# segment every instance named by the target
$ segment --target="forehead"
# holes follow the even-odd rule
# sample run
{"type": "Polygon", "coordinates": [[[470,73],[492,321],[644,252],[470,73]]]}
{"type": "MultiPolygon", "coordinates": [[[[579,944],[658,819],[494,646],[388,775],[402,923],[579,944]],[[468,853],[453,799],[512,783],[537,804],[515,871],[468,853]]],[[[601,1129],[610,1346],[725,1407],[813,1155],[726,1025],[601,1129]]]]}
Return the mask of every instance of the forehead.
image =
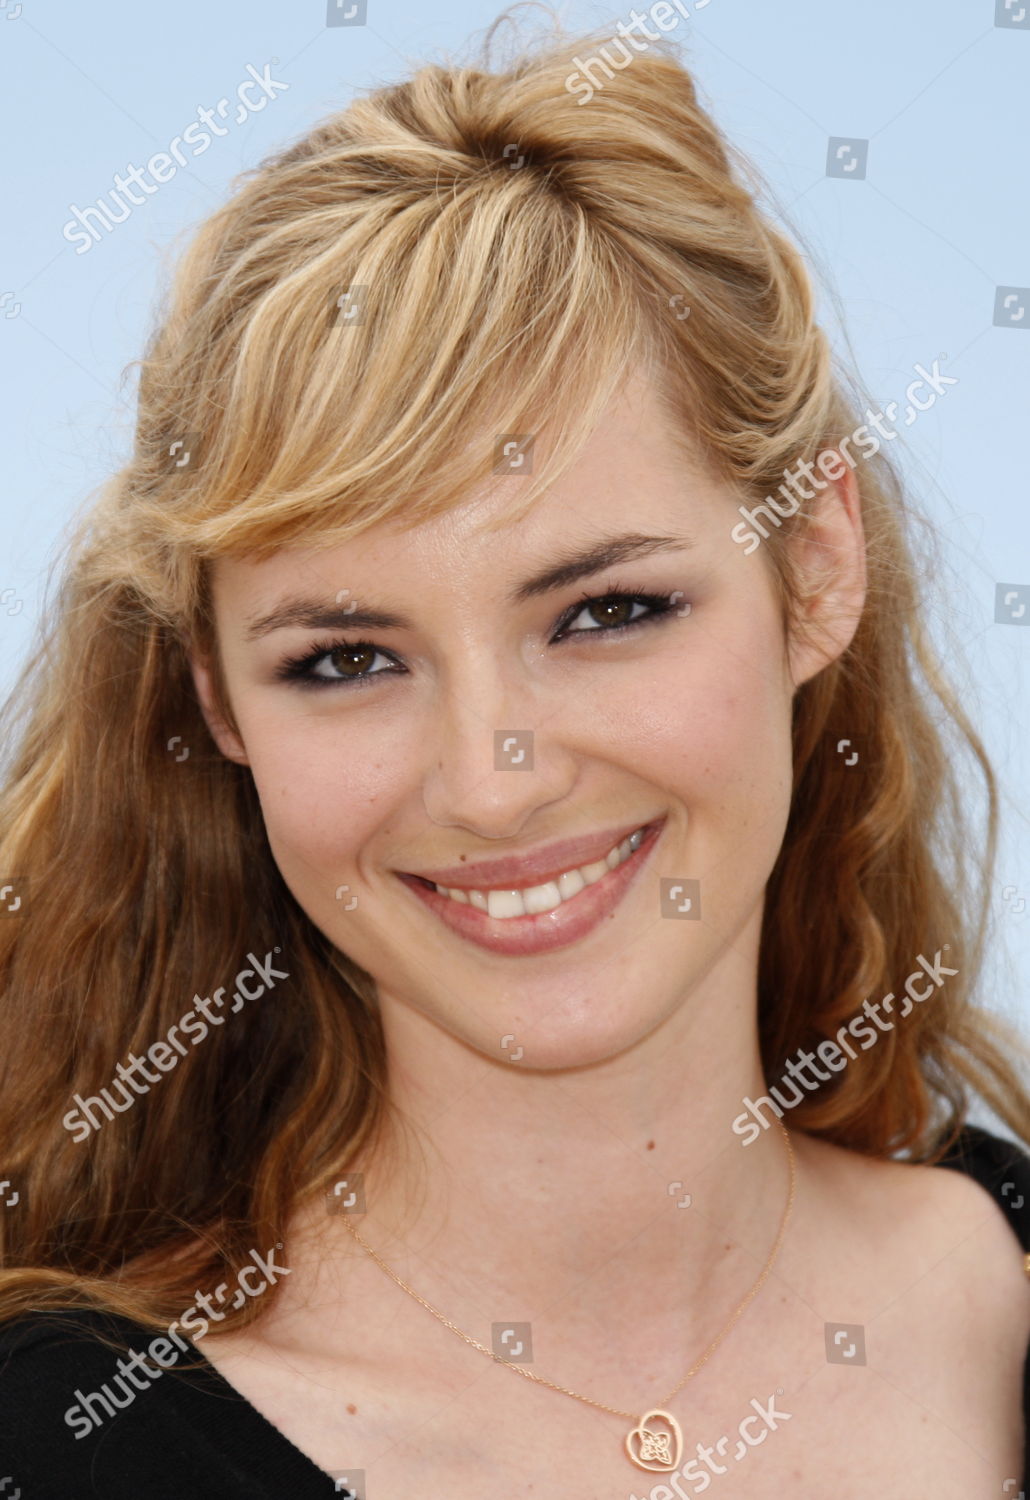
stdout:
{"type": "MultiPolygon", "coordinates": [[[[371,525],[341,543],[320,547],[317,542],[285,547],[261,561],[219,557],[210,567],[215,601],[239,605],[244,600],[269,599],[284,588],[317,588],[322,597],[340,595],[344,605],[366,588],[384,594],[392,582],[445,586],[464,593],[488,594],[521,580],[535,567],[616,534],[692,535],[698,543],[712,523],[712,500],[720,486],[701,464],[685,432],[678,428],[651,382],[636,374],[607,406],[602,419],[565,472],[543,493],[526,515],[506,520],[521,500],[522,472],[491,474],[465,501],[415,526],[405,524],[402,513],[371,525]]],[[[549,438],[544,427],[526,452],[531,465],[549,438]]]]}

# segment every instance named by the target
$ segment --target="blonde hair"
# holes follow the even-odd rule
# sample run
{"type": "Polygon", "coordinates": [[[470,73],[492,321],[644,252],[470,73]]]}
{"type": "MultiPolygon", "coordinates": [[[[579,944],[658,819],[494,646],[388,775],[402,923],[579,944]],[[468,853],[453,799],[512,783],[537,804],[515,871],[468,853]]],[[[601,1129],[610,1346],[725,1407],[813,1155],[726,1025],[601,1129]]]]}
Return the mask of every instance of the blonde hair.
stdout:
{"type": "MultiPolygon", "coordinates": [[[[28,1187],[26,1212],[4,1215],[0,1313],[95,1301],[157,1327],[284,1232],[292,1207],[318,1191],[380,1131],[389,1106],[386,1055],[372,980],[324,937],[292,897],[273,861],[250,771],[216,752],[192,689],[187,648],[217,657],[208,586],[213,558],[263,556],[303,539],[333,545],[380,521],[426,519],[454,507],[494,469],[496,438],[552,424],[556,441],[525,487],[526,508],[568,465],[631,367],[651,371],[690,450],[751,502],[775,490],[787,466],[831,447],[860,423],[861,402],[833,361],[801,255],[759,207],[757,178],[713,124],[672,44],[656,42],[604,82],[585,108],[566,84],[592,37],[552,35],[502,67],[424,65],[405,81],[373,89],[252,170],[189,244],[141,364],[135,449],[76,532],[56,608],[5,712],[23,714],[0,802],[0,866],[28,881],[25,917],[0,923],[3,1165],[28,1187]],[[126,1056],[166,1033],[195,995],[278,943],[288,975],[270,1002],[222,1028],[84,1149],[61,1123],[74,1094],[94,1095],[126,1056]],[[362,316],[341,323],[345,298],[362,316]]],[[[1004,1052],[1018,1043],[972,1001],[983,950],[996,837],[997,793],[988,757],[937,663],[922,622],[912,524],[900,480],[883,452],[856,472],[868,552],[868,599],[850,649],[796,693],[793,730],[794,786],[789,825],[767,890],[758,979],[761,1054],[768,1079],[801,1047],[833,1036],[842,1021],[946,940],[957,977],[792,1114],[797,1128],[867,1154],[940,1155],[966,1116],[970,1087],[1030,1144],[1030,1097],[1004,1052]],[[988,811],[985,849],[968,826],[956,766],[964,751],[982,773],[988,811]],[[839,738],[863,745],[862,775],[840,773],[839,738]]],[[[761,550],[789,621],[801,597],[789,544],[806,522],[801,511],[770,533],[761,550]]],[[[221,1326],[243,1325],[258,1312],[249,1301],[221,1326]]]]}

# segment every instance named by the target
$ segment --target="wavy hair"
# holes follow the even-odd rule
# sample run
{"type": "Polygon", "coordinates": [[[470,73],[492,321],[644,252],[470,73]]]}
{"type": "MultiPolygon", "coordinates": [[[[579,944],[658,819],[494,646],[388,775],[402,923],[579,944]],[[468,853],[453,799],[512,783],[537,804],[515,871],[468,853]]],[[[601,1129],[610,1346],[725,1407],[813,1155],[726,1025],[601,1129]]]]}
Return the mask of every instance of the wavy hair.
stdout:
{"type": "MultiPolygon", "coordinates": [[[[315,927],[285,885],[270,851],[250,770],[219,754],[200,711],[188,664],[191,648],[214,662],[221,711],[234,724],[218,667],[208,576],[215,557],[265,557],[289,543],[338,543],[381,521],[423,521],[453,508],[493,471],[495,437],[554,423],[555,444],[526,485],[526,508],[570,463],[630,368],[644,364],[692,451],[751,504],[775,490],[787,466],[832,447],[861,423],[866,400],[815,321],[813,286],[798,249],[760,205],[761,181],[715,125],[669,40],[594,72],[593,98],[572,87],[597,36],[554,30],[491,72],[486,52],[475,64],[418,65],[406,80],[369,90],[236,180],[231,198],[198,228],[176,267],[141,362],[134,449],[71,532],[60,589],[4,711],[12,744],[0,799],[0,867],[24,895],[21,913],[0,923],[0,1121],[5,1176],[25,1190],[21,1211],[4,1214],[0,1313],[97,1304],[157,1328],[284,1234],[292,1209],[324,1189],[380,1132],[391,1106],[374,982],[315,927]],[[276,949],[285,978],[269,1001],[231,1019],[85,1146],[61,1123],[75,1095],[91,1096],[254,952],[276,949]]],[[[792,800],[785,837],[768,885],[757,975],[761,1053],[767,1079],[802,1047],[812,1047],[944,941],[957,977],[795,1110],[798,1128],[864,1154],[937,1160],[965,1120],[972,1090],[1030,1145],[1030,1097],[1011,1060],[1019,1041],[974,1001],[989,915],[999,800],[991,764],[929,642],[921,601],[937,567],[933,529],[909,506],[899,474],[881,451],[856,469],[867,547],[868,597],[850,648],[795,693],[792,800]],[[962,760],[983,778],[987,829],[969,824],[962,760]],[[840,737],[862,746],[862,774],[841,771],[840,737]]],[[[801,620],[802,586],[789,545],[807,523],[803,509],[774,529],[761,549],[788,627],[801,620]]],[[[225,1315],[226,1330],[257,1316],[250,1303],[225,1315]]]]}

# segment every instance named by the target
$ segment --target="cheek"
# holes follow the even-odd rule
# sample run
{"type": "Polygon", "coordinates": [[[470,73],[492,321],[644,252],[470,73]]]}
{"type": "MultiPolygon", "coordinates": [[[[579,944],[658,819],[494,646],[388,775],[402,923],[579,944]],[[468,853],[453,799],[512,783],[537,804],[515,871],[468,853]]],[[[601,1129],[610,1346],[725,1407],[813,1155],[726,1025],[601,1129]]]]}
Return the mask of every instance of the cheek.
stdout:
{"type": "Polygon", "coordinates": [[[727,801],[739,809],[754,803],[759,816],[791,791],[792,771],[790,686],[782,676],[782,661],[768,645],[778,637],[764,634],[758,624],[745,633],[740,627],[723,629],[714,621],[687,643],[682,640],[633,677],[628,676],[611,697],[605,712],[605,734],[622,747],[622,756],[641,777],[698,802],[727,801]]]}
{"type": "Polygon", "coordinates": [[[710,648],[683,653],[641,692],[631,695],[618,733],[624,735],[622,760],[646,783],[661,788],[686,814],[679,841],[670,842],[667,872],[701,879],[702,912],[719,913],[719,928],[725,933],[736,932],[754,909],[779,855],[789,816],[793,783],[790,684],[782,679],[776,657],[759,638],[725,640],[712,634],[706,638],[710,648]]]}
{"type": "Polygon", "coordinates": [[[380,740],[374,745],[361,745],[356,735],[348,732],[343,715],[328,715],[323,718],[251,725],[245,733],[250,765],[272,851],[286,878],[290,871],[332,875],[350,862],[374,833],[380,833],[400,774],[400,759],[380,740]]]}

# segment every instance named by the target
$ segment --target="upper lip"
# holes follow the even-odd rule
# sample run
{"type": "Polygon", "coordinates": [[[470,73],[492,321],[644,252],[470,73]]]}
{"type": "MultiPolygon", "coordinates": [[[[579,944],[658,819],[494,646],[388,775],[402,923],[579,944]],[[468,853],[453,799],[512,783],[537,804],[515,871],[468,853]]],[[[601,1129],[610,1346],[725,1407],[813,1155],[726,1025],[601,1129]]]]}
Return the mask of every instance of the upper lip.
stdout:
{"type": "Polygon", "coordinates": [[[477,887],[485,889],[518,889],[544,883],[565,871],[597,861],[637,830],[649,828],[650,823],[638,820],[623,826],[547,844],[527,853],[426,870],[404,871],[448,888],[477,887]]]}

